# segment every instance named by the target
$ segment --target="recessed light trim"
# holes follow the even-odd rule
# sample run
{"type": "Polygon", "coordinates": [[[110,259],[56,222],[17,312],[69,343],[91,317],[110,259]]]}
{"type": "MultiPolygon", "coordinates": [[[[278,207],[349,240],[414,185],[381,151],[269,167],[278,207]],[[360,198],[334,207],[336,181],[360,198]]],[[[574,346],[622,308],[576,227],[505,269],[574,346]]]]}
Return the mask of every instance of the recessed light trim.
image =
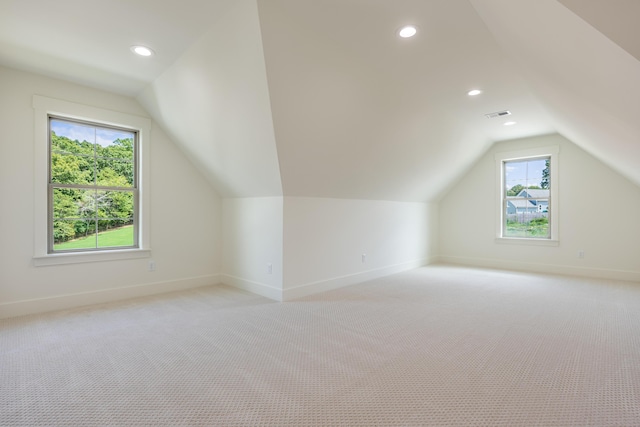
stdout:
{"type": "Polygon", "coordinates": [[[473,89],[466,93],[470,96],[476,96],[482,93],[482,91],[478,89],[473,89]]]}
{"type": "Polygon", "coordinates": [[[398,31],[398,35],[402,38],[409,38],[415,36],[417,33],[417,28],[412,25],[408,25],[403,27],[398,31]]]}
{"type": "Polygon", "coordinates": [[[514,121],[508,121],[510,122],[506,122],[505,121],[504,126],[512,126],[518,123],[514,121]]]}
{"type": "Polygon", "coordinates": [[[130,50],[134,53],[140,56],[148,57],[153,55],[154,51],[151,49],[145,46],[139,45],[133,45],[135,46],[131,46],[130,50]]]}

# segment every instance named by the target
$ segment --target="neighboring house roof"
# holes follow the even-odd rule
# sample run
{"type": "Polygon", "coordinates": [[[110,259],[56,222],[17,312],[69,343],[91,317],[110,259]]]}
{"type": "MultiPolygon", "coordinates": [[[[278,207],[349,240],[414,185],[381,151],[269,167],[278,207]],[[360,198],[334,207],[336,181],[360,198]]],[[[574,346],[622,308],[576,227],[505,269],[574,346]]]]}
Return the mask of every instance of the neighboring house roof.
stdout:
{"type": "Polygon", "coordinates": [[[549,196],[549,190],[547,189],[524,189],[516,196],[519,197],[542,198],[548,198],[549,196]]]}
{"type": "Polygon", "coordinates": [[[510,199],[506,200],[512,205],[517,208],[532,208],[530,209],[536,208],[534,201],[526,199],[510,199]]]}

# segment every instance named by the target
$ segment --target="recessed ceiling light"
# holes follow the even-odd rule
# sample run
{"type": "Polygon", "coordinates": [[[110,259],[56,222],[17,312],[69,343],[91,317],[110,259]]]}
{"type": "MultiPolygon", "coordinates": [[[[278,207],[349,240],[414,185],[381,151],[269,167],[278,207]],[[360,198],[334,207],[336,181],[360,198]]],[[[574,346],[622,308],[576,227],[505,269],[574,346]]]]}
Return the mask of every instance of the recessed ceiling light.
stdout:
{"type": "Polygon", "coordinates": [[[138,45],[134,46],[131,46],[130,50],[138,55],[148,57],[153,55],[155,53],[149,48],[144,46],[138,45]]]}
{"type": "Polygon", "coordinates": [[[512,121],[508,121],[510,122],[506,122],[505,121],[504,126],[512,126],[516,124],[518,122],[512,121]]]}
{"type": "Polygon", "coordinates": [[[407,38],[412,37],[417,33],[417,30],[415,26],[405,26],[399,30],[398,35],[403,38],[407,38]]]}
{"type": "Polygon", "coordinates": [[[474,96],[478,95],[482,93],[482,91],[477,89],[472,89],[474,90],[470,90],[468,93],[469,96],[474,96]]]}

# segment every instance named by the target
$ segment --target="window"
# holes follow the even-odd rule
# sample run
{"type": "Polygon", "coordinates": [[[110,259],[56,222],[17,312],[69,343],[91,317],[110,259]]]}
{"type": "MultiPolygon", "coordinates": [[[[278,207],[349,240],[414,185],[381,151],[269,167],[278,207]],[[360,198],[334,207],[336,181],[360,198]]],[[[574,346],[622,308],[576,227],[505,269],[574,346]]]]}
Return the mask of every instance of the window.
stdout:
{"type": "Polygon", "coordinates": [[[551,244],[556,246],[558,239],[557,170],[558,147],[545,147],[537,149],[530,149],[506,153],[496,153],[496,160],[498,191],[498,208],[496,232],[499,243],[551,244]]]}
{"type": "Polygon", "coordinates": [[[94,123],[76,121],[49,116],[49,178],[48,199],[49,213],[48,252],[101,250],[126,247],[133,248],[138,247],[138,227],[137,204],[138,197],[137,160],[138,131],[105,126],[94,123]]]}
{"type": "Polygon", "coordinates": [[[34,145],[35,158],[34,219],[35,244],[33,261],[36,266],[150,257],[149,228],[149,149],[151,121],[145,117],[34,95],[33,99],[35,132],[34,145]]]}
{"type": "Polygon", "coordinates": [[[549,214],[550,206],[550,156],[541,158],[507,161],[503,161],[503,175],[504,179],[503,196],[503,224],[502,237],[539,238],[550,238],[549,214]]]}

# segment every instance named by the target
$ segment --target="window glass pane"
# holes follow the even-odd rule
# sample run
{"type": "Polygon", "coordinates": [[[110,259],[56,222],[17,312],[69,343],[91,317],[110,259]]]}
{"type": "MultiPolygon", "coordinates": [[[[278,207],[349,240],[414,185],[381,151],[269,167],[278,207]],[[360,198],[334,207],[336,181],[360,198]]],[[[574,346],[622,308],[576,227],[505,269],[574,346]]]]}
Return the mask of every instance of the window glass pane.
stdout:
{"type": "Polygon", "coordinates": [[[63,154],[52,152],[50,168],[51,174],[51,182],[61,184],[93,184],[94,161],[93,157],[82,156],[63,154]]]}
{"type": "Polygon", "coordinates": [[[96,236],[96,221],[92,220],[54,220],[53,228],[54,242],[54,250],[66,250],[89,249],[112,247],[133,247],[135,242],[134,235],[133,218],[124,218],[116,220],[101,220],[97,222],[98,228],[98,233],[96,236]]]}
{"type": "Polygon", "coordinates": [[[137,134],[134,132],[56,118],[50,118],[50,173],[52,216],[50,220],[53,225],[52,235],[54,251],[104,248],[113,247],[132,247],[136,244],[135,234],[137,229],[135,204],[136,198],[134,193],[136,189],[135,170],[137,134]],[[100,190],[96,187],[113,187],[119,190],[100,190]],[[81,188],[64,188],[65,185],[81,188]]]}
{"type": "Polygon", "coordinates": [[[133,218],[128,219],[116,220],[109,220],[99,221],[98,246],[99,248],[112,247],[127,247],[134,246],[134,235],[133,218]]]}
{"type": "Polygon", "coordinates": [[[520,185],[524,188],[535,189],[546,189],[550,188],[549,173],[549,159],[536,159],[534,160],[505,162],[504,167],[505,183],[508,191],[516,185],[520,185]]]}
{"type": "Polygon", "coordinates": [[[98,185],[130,187],[134,186],[134,168],[135,152],[134,148],[135,134],[131,132],[92,126],[60,120],[51,119],[51,182],[65,184],[93,184],[97,175],[98,185]]]}
{"type": "Polygon", "coordinates": [[[94,153],[95,131],[95,127],[87,125],[55,119],[51,119],[50,123],[51,129],[51,148],[52,152],[61,152],[85,155],[93,157],[94,153]]]}
{"type": "MultiPolygon", "coordinates": [[[[134,217],[134,195],[132,191],[97,191],[96,194],[97,218],[103,220],[115,220],[124,218],[128,219],[134,217]]],[[[116,222],[110,222],[108,226],[113,226],[117,224],[116,222]]]]}
{"type": "Polygon", "coordinates": [[[53,188],[53,215],[54,219],[74,219],[91,218],[95,217],[95,191],[91,190],[62,188],[53,188]]]}
{"type": "Polygon", "coordinates": [[[549,158],[544,159],[521,160],[510,162],[504,162],[505,189],[504,206],[504,226],[503,237],[540,238],[550,238],[549,225],[549,199],[550,195],[549,168],[549,158]]]}
{"type": "Polygon", "coordinates": [[[134,246],[134,191],[99,191],[83,189],[53,188],[53,207],[53,228],[54,250],[66,250],[89,249],[103,247],[113,247],[134,246]],[[99,235],[96,237],[96,225],[99,235]]]}
{"type": "Polygon", "coordinates": [[[518,173],[519,165],[520,162],[504,162],[504,171],[505,181],[512,181],[524,178],[518,173]]]}
{"type": "Polygon", "coordinates": [[[545,168],[545,159],[539,159],[526,162],[527,168],[527,188],[532,189],[542,189],[542,175],[545,168]]]}
{"type": "Polygon", "coordinates": [[[505,184],[506,196],[510,197],[514,197],[519,196],[522,190],[526,188],[527,180],[519,180],[507,181],[505,184]]]}
{"type": "Polygon", "coordinates": [[[96,234],[95,221],[91,220],[54,220],[53,225],[54,250],[65,250],[92,249],[96,248],[96,234]]]}
{"type": "Polygon", "coordinates": [[[101,186],[120,187],[133,187],[134,183],[134,165],[132,162],[109,158],[97,158],[97,185],[101,186]]]}
{"type": "Polygon", "coordinates": [[[119,130],[102,128],[98,128],[96,132],[96,154],[100,157],[124,159],[130,161],[134,161],[134,143],[135,133],[119,130]]]}
{"type": "Polygon", "coordinates": [[[515,207],[509,202],[518,202],[521,200],[508,200],[505,212],[505,222],[504,237],[544,238],[549,238],[549,227],[548,212],[538,212],[537,207],[531,208],[525,204],[515,207]]]}

